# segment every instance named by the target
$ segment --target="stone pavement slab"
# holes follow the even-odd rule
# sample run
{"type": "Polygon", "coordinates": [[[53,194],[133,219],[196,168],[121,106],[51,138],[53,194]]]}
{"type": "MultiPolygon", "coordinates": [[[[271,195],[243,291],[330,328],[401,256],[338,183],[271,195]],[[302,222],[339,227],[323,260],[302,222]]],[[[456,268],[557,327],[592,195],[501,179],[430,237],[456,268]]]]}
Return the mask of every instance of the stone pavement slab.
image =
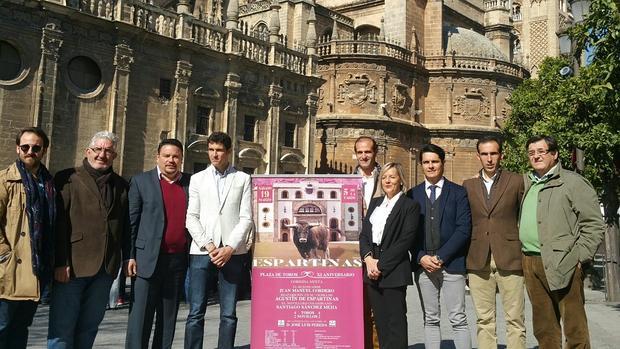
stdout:
{"type": "MultiPolygon", "coordinates": [[[[617,348],[620,341],[620,304],[606,303],[602,292],[586,289],[586,309],[588,316],[592,348],[599,349],[608,349],[617,348]]],[[[127,322],[128,308],[107,311],[95,343],[95,348],[123,348],[127,322]]],[[[409,336],[409,349],[423,349],[423,325],[420,305],[417,292],[415,287],[409,287],[407,296],[408,308],[409,336]]],[[[248,349],[250,341],[250,321],[251,301],[243,301],[238,304],[237,312],[239,319],[236,342],[236,348],[248,349]]],[[[41,305],[38,310],[30,332],[29,348],[45,348],[45,339],[47,332],[48,306],[41,305]]],[[[207,316],[205,322],[205,348],[210,349],[217,347],[217,329],[219,309],[218,304],[207,307],[207,316]]],[[[183,348],[184,327],[188,309],[187,304],[182,304],[179,313],[174,344],[174,348],[183,348]]],[[[533,335],[531,320],[532,309],[528,299],[526,304],[527,348],[537,348],[537,343],[533,335]]],[[[451,330],[445,314],[442,320],[442,349],[454,348],[451,338],[451,330]]],[[[475,322],[476,318],[470,296],[468,294],[466,308],[473,341],[473,347],[478,347],[475,338],[475,322]]],[[[502,310],[498,310],[498,334],[499,348],[505,349],[506,339],[505,339],[502,310]]]]}

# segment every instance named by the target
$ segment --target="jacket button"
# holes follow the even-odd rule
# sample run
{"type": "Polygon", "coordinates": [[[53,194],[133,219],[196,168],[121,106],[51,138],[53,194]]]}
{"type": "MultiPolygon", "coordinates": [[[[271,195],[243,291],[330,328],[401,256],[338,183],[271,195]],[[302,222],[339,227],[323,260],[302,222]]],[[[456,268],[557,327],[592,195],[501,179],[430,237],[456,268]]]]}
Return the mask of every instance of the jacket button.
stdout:
{"type": "Polygon", "coordinates": [[[25,232],[20,232],[20,236],[22,236],[22,237],[26,235],[25,232]]]}
{"type": "Polygon", "coordinates": [[[485,232],[486,235],[490,235],[489,234],[488,230],[487,232],[485,232]]]}
{"type": "Polygon", "coordinates": [[[17,259],[16,263],[17,262],[19,264],[23,263],[22,262],[22,260],[21,259],[17,259]]]}

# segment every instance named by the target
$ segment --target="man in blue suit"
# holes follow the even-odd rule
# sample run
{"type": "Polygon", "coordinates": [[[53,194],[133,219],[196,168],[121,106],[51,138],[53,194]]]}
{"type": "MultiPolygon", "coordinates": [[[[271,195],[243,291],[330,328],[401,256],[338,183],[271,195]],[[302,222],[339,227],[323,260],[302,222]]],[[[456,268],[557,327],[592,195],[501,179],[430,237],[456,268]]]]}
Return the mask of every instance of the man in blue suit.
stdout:
{"type": "Polygon", "coordinates": [[[158,145],[157,166],[153,169],[133,177],[131,181],[129,193],[129,209],[131,229],[131,246],[130,259],[126,264],[126,274],[135,278],[133,289],[133,301],[130,309],[126,340],[126,348],[136,349],[148,347],[154,315],[156,312],[156,323],[152,348],[171,348],[173,340],[180,296],[183,289],[183,281],[187,267],[188,255],[189,235],[185,227],[185,218],[187,210],[190,175],[181,172],[183,153],[183,145],[177,139],[165,139],[158,145]]]}
{"type": "Polygon", "coordinates": [[[445,152],[441,147],[431,144],[422,147],[419,158],[426,180],[406,193],[421,206],[420,225],[412,251],[412,265],[424,314],[425,347],[429,349],[439,349],[441,341],[440,322],[440,301],[443,294],[443,304],[448,313],[448,317],[454,333],[454,342],[456,349],[471,349],[471,340],[465,310],[465,261],[471,233],[471,214],[466,191],[463,187],[452,182],[443,177],[445,157],[445,152]]]}

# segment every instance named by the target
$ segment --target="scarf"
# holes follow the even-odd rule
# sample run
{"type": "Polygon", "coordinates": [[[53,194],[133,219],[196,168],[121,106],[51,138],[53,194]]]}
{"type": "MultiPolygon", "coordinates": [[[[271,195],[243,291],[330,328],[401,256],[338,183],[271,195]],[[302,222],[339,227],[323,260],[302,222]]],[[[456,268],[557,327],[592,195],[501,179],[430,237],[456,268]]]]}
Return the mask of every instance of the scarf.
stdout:
{"type": "Polygon", "coordinates": [[[51,280],[53,268],[54,242],[53,233],[55,228],[56,206],[56,193],[52,177],[43,164],[40,164],[37,177],[36,179],[25,167],[24,163],[18,159],[15,163],[20,174],[26,195],[26,212],[28,217],[31,246],[32,265],[34,274],[37,276],[42,286],[46,284],[51,280]]]}
{"type": "Polygon", "coordinates": [[[83,165],[86,171],[92,176],[96,183],[100,193],[103,201],[108,211],[111,207],[113,202],[113,193],[111,180],[113,172],[112,166],[104,170],[98,170],[92,167],[86,158],[83,159],[83,165]]]}

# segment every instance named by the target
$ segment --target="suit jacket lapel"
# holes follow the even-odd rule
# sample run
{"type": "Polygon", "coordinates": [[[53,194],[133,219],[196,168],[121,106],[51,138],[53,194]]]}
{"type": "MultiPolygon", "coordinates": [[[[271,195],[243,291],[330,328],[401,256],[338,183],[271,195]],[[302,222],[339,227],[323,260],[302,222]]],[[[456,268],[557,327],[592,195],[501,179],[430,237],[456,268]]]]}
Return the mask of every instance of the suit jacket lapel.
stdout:
{"type": "Polygon", "coordinates": [[[395,223],[395,217],[397,217],[404,201],[404,193],[398,200],[395,204],[387,218],[383,231],[382,240],[381,238],[381,243],[382,245],[385,241],[387,235],[391,235],[394,230],[395,229],[391,226],[395,223]]]}
{"type": "Polygon", "coordinates": [[[491,213],[496,206],[500,200],[501,196],[503,195],[507,188],[509,179],[506,175],[502,176],[500,172],[499,174],[499,178],[497,179],[497,183],[493,183],[495,184],[495,191],[494,191],[489,204],[488,213],[491,213]]]}
{"type": "Polygon", "coordinates": [[[84,167],[78,167],[76,170],[77,174],[77,178],[84,184],[88,191],[90,191],[93,196],[96,197],[99,203],[100,207],[105,207],[101,194],[94,179],[92,177],[86,170],[84,167]]]}
{"type": "Polygon", "coordinates": [[[157,201],[161,203],[160,207],[162,211],[162,215],[164,214],[164,210],[163,195],[160,183],[160,177],[159,179],[157,168],[151,170],[150,177],[150,183],[153,187],[155,195],[159,195],[156,197],[161,198],[161,200],[157,201]]]}
{"type": "Polygon", "coordinates": [[[237,174],[234,172],[232,173],[227,174],[227,179],[226,177],[225,184],[223,194],[221,198],[220,199],[220,204],[219,211],[221,211],[225,203],[228,194],[232,185],[236,178],[235,174],[237,174]]]}
{"type": "Polygon", "coordinates": [[[439,209],[437,218],[441,225],[442,218],[447,201],[450,191],[450,183],[446,178],[444,181],[444,185],[441,191],[441,194],[438,199],[439,209]]]}
{"type": "Polygon", "coordinates": [[[418,202],[420,206],[420,212],[424,213],[425,211],[426,201],[427,195],[426,197],[425,187],[424,183],[423,183],[414,188],[414,193],[417,198],[418,198],[418,202]]]}
{"type": "Polygon", "coordinates": [[[480,178],[479,178],[475,181],[477,182],[475,186],[474,187],[474,196],[470,199],[470,203],[472,203],[480,206],[481,207],[488,213],[490,212],[490,208],[487,204],[485,192],[486,188],[485,189],[484,184],[480,178]]]}

